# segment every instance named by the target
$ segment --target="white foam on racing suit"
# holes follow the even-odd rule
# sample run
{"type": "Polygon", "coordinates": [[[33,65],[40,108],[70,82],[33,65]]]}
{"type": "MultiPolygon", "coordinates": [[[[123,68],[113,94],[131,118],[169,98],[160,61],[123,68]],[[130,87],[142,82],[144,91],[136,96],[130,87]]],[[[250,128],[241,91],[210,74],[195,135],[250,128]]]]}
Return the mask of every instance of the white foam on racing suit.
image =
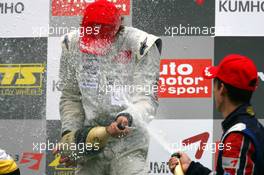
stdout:
{"type": "MultiPolygon", "coordinates": [[[[117,115],[121,113],[129,113],[133,118],[133,124],[136,128],[132,133],[122,140],[114,139],[110,140],[103,154],[107,154],[107,150],[114,154],[107,158],[114,159],[114,155],[131,152],[142,149],[147,151],[148,143],[148,136],[144,124],[149,122],[155,114],[158,106],[156,87],[158,81],[161,49],[161,40],[157,37],[131,27],[124,27],[124,29],[118,33],[117,37],[111,48],[111,51],[106,56],[98,56],[80,52],[79,47],[79,37],[76,31],[66,35],[62,39],[62,53],[60,67],[60,77],[62,94],[60,104],[60,111],[62,126],[62,132],[69,130],[71,131],[79,129],[85,126],[107,126],[114,121],[117,115]]],[[[99,157],[106,155],[97,155],[99,157]]]]}

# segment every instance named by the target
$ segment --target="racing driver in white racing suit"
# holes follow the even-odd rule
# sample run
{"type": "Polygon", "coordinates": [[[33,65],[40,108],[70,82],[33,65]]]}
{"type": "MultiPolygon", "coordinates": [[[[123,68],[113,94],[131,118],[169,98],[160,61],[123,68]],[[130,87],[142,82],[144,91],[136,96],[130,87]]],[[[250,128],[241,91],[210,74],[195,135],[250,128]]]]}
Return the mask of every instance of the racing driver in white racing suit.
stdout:
{"type": "MultiPolygon", "coordinates": [[[[146,165],[146,159],[149,139],[144,123],[148,123],[155,115],[158,105],[156,93],[159,75],[159,68],[161,49],[161,39],[155,36],[134,28],[121,25],[122,19],[119,11],[114,4],[104,0],[100,0],[89,5],[85,11],[83,19],[81,24],[82,32],[74,31],[64,36],[62,42],[62,52],[60,68],[60,76],[62,87],[62,94],[60,102],[60,111],[62,127],[62,137],[73,131],[79,130],[85,127],[92,128],[96,126],[103,126],[111,137],[102,151],[92,156],[87,155],[83,160],[77,162],[77,166],[76,175],[138,175],[147,174],[145,169],[146,165]],[[92,29],[93,33],[88,32],[87,28],[92,29]],[[126,128],[120,129],[119,124],[126,128]]],[[[66,157],[62,157],[60,162],[65,163],[69,161],[66,157]]]]}

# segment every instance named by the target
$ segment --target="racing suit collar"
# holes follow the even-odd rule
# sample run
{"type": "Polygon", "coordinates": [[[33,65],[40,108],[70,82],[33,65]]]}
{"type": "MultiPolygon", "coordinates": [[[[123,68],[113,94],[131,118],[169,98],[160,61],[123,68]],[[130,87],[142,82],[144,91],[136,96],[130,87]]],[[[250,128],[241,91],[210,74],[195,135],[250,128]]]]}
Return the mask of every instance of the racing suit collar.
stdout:
{"type": "Polygon", "coordinates": [[[252,108],[252,107],[249,103],[245,103],[241,105],[237,108],[231,113],[230,113],[222,123],[222,128],[225,133],[230,127],[231,127],[236,124],[241,116],[249,116],[248,112],[246,111],[250,108],[252,108]]]}

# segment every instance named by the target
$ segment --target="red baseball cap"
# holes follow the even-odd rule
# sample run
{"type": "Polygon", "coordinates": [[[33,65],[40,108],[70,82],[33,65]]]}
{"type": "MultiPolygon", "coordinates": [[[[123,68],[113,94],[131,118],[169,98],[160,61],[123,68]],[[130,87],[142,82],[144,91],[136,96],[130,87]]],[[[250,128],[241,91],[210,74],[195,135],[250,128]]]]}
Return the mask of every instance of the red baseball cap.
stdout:
{"type": "Polygon", "coordinates": [[[100,27],[99,32],[96,33],[98,34],[92,33],[92,34],[84,32],[82,37],[80,37],[80,49],[82,52],[99,55],[105,55],[109,50],[115,38],[115,36],[119,29],[121,24],[121,19],[120,10],[113,3],[109,2],[106,0],[99,0],[91,4],[85,9],[83,19],[81,25],[82,29],[84,29],[84,31],[88,27],[93,27],[98,26],[100,27]]]}
{"type": "Polygon", "coordinates": [[[217,78],[218,78],[225,83],[226,83],[234,87],[245,90],[254,91],[256,90],[258,83],[258,74],[257,69],[253,61],[249,58],[245,56],[237,54],[232,54],[223,58],[223,59],[218,66],[205,67],[203,76],[208,79],[217,78]]]}

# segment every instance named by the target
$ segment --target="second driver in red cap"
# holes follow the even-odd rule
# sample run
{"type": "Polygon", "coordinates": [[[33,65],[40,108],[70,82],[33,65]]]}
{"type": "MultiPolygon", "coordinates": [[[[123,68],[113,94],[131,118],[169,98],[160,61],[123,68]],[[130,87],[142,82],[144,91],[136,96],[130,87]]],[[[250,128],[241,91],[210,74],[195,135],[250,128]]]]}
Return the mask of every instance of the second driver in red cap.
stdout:
{"type": "MultiPolygon", "coordinates": [[[[102,126],[110,136],[104,149],[97,152],[87,152],[86,158],[81,161],[77,160],[77,167],[76,174],[81,175],[103,175],[107,174],[112,175],[132,175],[148,174],[144,171],[148,146],[148,137],[144,123],[148,123],[155,115],[158,104],[156,94],[159,71],[161,48],[161,39],[132,27],[127,27],[122,25],[122,18],[119,11],[114,4],[104,0],[100,0],[89,5],[85,11],[81,26],[81,32],[76,31],[68,34],[63,37],[62,47],[63,47],[61,59],[60,74],[62,93],[60,104],[60,109],[62,129],[62,140],[77,143],[86,143],[85,139],[91,128],[100,127],[103,133],[102,126]],[[91,28],[96,30],[91,34],[91,28]]],[[[68,157],[63,157],[59,162],[66,163],[70,162],[68,157]]],[[[103,142],[99,138],[97,142],[103,142]]]]}
{"type": "Polygon", "coordinates": [[[170,169],[174,174],[175,167],[180,165],[185,175],[207,175],[211,174],[222,175],[264,175],[264,128],[255,117],[253,107],[249,104],[253,93],[256,90],[258,82],[258,75],[256,67],[251,59],[245,56],[236,54],[232,54],[225,57],[218,66],[205,68],[204,77],[210,79],[214,78],[214,90],[215,104],[218,110],[222,113],[224,120],[222,123],[223,134],[221,140],[221,149],[219,148],[216,172],[213,172],[199,163],[191,160],[186,153],[180,152],[173,155],[169,162],[170,169]]]}

